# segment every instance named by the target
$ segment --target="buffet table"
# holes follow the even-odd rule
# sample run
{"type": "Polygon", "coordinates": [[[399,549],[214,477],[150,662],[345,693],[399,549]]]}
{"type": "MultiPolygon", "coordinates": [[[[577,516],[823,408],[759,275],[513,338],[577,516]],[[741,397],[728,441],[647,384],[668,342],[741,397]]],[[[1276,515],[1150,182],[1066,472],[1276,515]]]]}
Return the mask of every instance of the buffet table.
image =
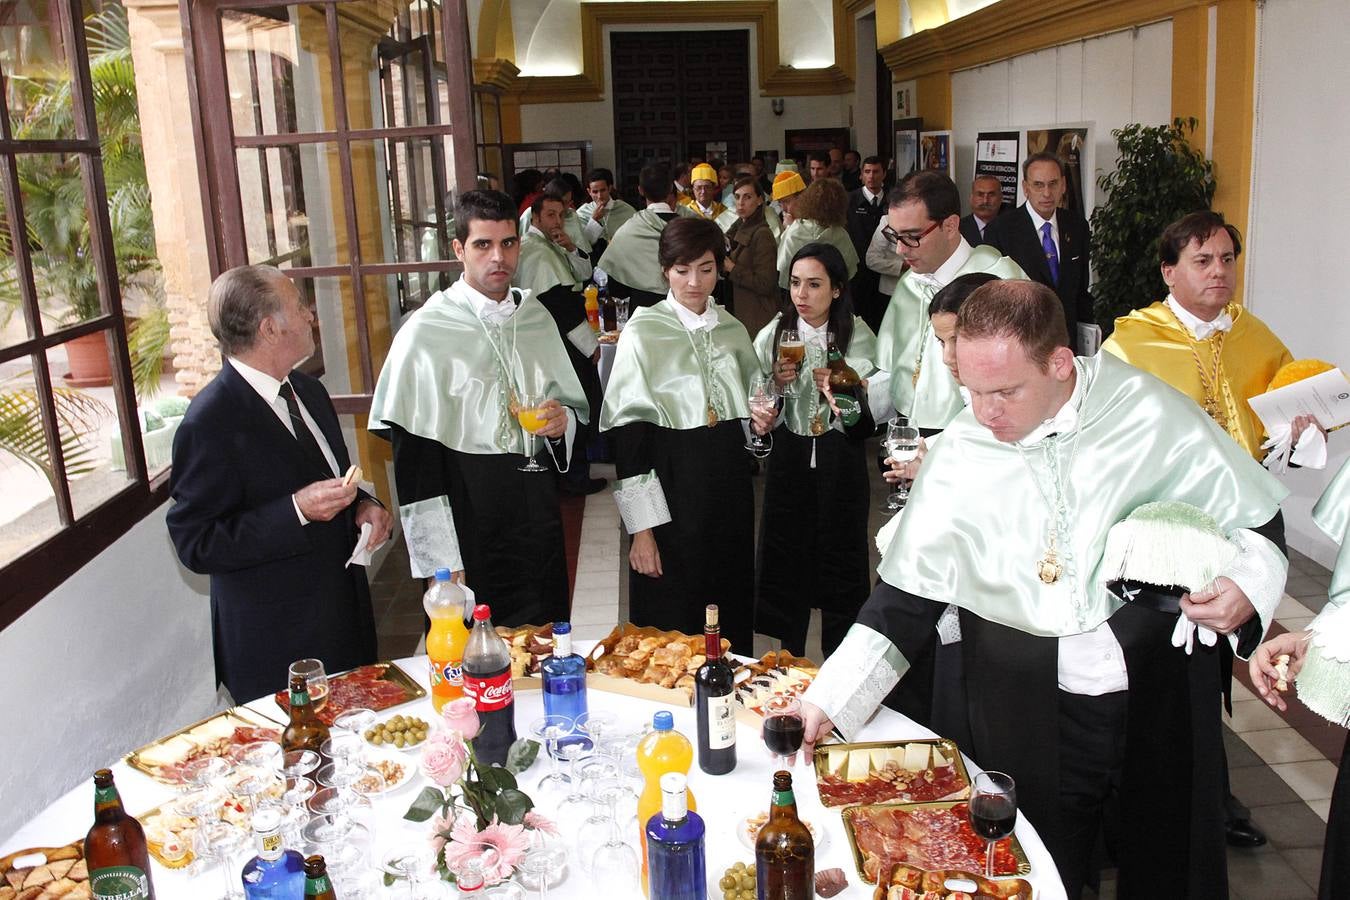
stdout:
{"type": "MultiPolygon", "coordinates": [[[[744,817],[769,809],[772,765],[758,732],[742,723],[737,732],[738,763],[734,772],[715,778],[693,766],[688,781],[707,825],[706,852],[710,900],[722,896],[716,885],[724,870],[738,861],[753,863],[754,854],[735,835],[744,817]]],[[[826,836],[816,854],[816,870],[838,867],[845,871],[850,886],[838,897],[850,900],[872,897],[873,887],[860,881],[838,810],[821,806],[811,770],[800,761],[793,771],[799,815],[823,828],[826,836]]],[[[0,845],[0,856],[28,847],[59,846],[83,837],[92,821],[93,795],[91,779],[86,779],[0,845]]],[[[427,780],[417,772],[407,783],[375,800],[374,853],[427,840],[429,823],[415,824],[401,818],[427,780]]],[[[589,691],[590,710],[613,712],[622,725],[635,731],[659,709],[672,709],[676,728],[694,741],[696,730],[693,710],[597,690],[589,691]]],[[[1056,900],[1066,896],[1047,850],[1031,825],[1019,815],[1015,833],[1032,866],[1028,879],[1042,900],[1056,900]]],[[[119,761],[112,767],[126,810],[139,815],[173,798],[175,791],[119,761]]],[[[194,900],[219,894],[220,872],[208,869],[193,881],[184,870],[169,870],[153,863],[153,874],[158,900],[194,900]]],[[[903,716],[882,708],[857,740],[923,739],[935,735],[903,716]]],[[[592,897],[596,892],[588,876],[571,860],[567,879],[548,894],[555,900],[592,897]]],[[[517,733],[526,737],[530,721],[543,714],[542,691],[518,691],[515,700],[517,733]]],[[[521,789],[529,793],[550,765],[542,752],[530,770],[520,776],[521,789]]],[[[246,705],[275,720],[286,719],[270,695],[246,705]]],[[[402,669],[425,684],[426,657],[397,660],[402,669]]],[[[430,719],[434,714],[428,697],[394,710],[430,719]]],[[[637,883],[613,892],[614,897],[642,897],[637,883]]],[[[972,779],[979,770],[968,757],[965,762],[972,779]]],[[[415,768],[417,751],[404,754],[415,768]]],[[[551,814],[546,801],[539,804],[540,813],[551,814]]],[[[232,864],[240,869],[252,851],[232,864]]],[[[578,642],[578,653],[589,649],[589,642],[578,642]]]]}

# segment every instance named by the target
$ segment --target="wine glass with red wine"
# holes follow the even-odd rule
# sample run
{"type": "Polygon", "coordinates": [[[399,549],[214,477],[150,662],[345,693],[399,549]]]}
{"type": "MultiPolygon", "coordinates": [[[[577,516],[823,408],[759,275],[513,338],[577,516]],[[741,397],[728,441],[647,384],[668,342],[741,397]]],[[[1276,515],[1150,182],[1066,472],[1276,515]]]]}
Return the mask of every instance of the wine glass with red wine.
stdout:
{"type": "Polygon", "coordinates": [[[775,769],[788,769],[794,764],[797,752],[803,743],[804,729],[800,702],[796,697],[783,694],[775,694],[765,702],[762,735],[765,745],[774,757],[775,769]]]}
{"type": "Polygon", "coordinates": [[[972,828],[977,835],[986,841],[985,877],[994,878],[994,849],[996,842],[1012,834],[1017,817],[1015,784],[1012,776],[996,771],[985,771],[975,776],[969,808],[969,817],[972,828]]]}

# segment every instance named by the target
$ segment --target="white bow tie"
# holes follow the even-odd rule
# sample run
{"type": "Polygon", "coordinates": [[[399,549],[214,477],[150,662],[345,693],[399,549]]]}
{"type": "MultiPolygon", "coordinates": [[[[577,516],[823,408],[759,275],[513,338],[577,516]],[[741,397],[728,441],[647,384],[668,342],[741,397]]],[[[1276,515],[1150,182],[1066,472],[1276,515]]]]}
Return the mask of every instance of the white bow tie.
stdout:
{"type": "Polygon", "coordinates": [[[488,324],[501,325],[508,321],[516,313],[517,307],[512,298],[508,297],[505,301],[485,304],[480,315],[483,321],[488,324]]]}
{"type": "Polygon", "coordinates": [[[912,276],[918,286],[925,286],[930,288],[935,292],[943,287],[942,283],[933,275],[929,274],[912,273],[912,276]]]}
{"type": "Polygon", "coordinates": [[[1200,322],[1196,324],[1194,329],[1197,340],[1206,340],[1217,332],[1229,332],[1233,326],[1233,319],[1228,312],[1224,311],[1211,322],[1200,322]]]}

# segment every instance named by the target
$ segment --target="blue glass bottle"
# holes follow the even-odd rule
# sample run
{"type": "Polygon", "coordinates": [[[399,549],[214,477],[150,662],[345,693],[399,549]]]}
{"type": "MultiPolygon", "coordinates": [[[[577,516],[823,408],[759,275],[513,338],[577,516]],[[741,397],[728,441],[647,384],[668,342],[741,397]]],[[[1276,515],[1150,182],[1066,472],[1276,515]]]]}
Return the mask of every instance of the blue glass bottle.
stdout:
{"type": "Polygon", "coordinates": [[[686,775],[671,771],[661,777],[662,811],[651,817],[646,826],[648,865],[649,900],[707,900],[705,849],[704,844],[705,825],[701,817],[687,808],[686,775]]]}
{"type": "Polygon", "coordinates": [[[586,666],[584,658],[572,652],[570,623],[560,622],[554,624],[553,633],[554,643],[552,655],[544,660],[541,665],[544,707],[546,715],[561,715],[574,722],[587,713],[587,701],[585,675],[586,666]]]}
{"type": "Polygon", "coordinates": [[[245,865],[242,872],[243,889],[247,900],[303,900],[305,886],[304,859],[296,850],[284,849],[280,833],[281,817],[277,809],[265,808],[256,813],[253,820],[253,828],[259,854],[245,865]]]}

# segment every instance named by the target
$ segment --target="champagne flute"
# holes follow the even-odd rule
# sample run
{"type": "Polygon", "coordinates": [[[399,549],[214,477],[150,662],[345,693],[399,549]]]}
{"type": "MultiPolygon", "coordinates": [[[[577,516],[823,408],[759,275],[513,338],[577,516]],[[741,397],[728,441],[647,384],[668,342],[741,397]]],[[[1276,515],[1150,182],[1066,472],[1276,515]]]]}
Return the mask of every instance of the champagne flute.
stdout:
{"type": "MultiPolygon", "coordinates": [[[[782,364],[794,364],[797,368],[798,377],[802,366],[805,359],[805,345],[799,331],[795,329],[785,329],[779,334],[778,349],[778,362],[782,364]]],[[[799,392],[795,380],[781,389],[784,397],[799,397],[799,392]]]]}
{"type": "Polygon", "coordinates": [[[306,679],[310,700],[311,707],[315,713],[321,712],[326,704],[329,692],[328,678],[322,661],[314,658],[308,658],[295,661],[289,666],[288,676],[301,676],[306,679]]]}
{"type": "MultiPolygon", "coordinates": [[[[888,458],[899,463],[904,463],[917,458],[920,439],[919,429],[909,424],[905,416],[897,416],[889,420],[884,445],[888,458]]],[[[886,511],[895,512],[904,507],[908,499],[909,491],[907,481],[901,480],[887,499],[886,511]]]]}
{"type": "Polygon", "coordinates": [[[791,769],[804,738],[804,726],[800,701],[794,696],[786,694],[775,694],[764,703],[764,720],[762,730],[762,737],[767,748],[774,756],[774,770],[791,769]]]}
{"type": "Polygon", "coordinates": [[[970,823],[975,833],[986,841],[985,877],[994,878],[994,847],[998,841],[1012,834],[1017,817],[1015,784],[1012,777],[1004,773],[995,771],[985,771],[975,776],[971,799],[968,806],[970,823]]]}
{"type": "Polygon", "coordinates": [[[522,430],[525,444],[527,461],[525,465],[520,466],[519,470],[525,472],[547,472],[548,468],[540,464],[535,457],[536,453],[535,435],[547,426],[547,422],[543,417],[541,408],[546,399],[542,395],[532,394],[524,394],[519,399],[519,407],[516,415],[522,430]]]}
{"type": "MultiPolygon", "coordinates": [[[[751,412],[770,413],[776,408],[779,395],[777,384],[772,378],[753,380],[748,396],[748,400],[751,412]]],[[[772,444],[768,435],[760,435],[754,432],[752,428],[750,437],[744,447],[756,458],[762,459],[768,456],[772,448],[772,444]]]]}

